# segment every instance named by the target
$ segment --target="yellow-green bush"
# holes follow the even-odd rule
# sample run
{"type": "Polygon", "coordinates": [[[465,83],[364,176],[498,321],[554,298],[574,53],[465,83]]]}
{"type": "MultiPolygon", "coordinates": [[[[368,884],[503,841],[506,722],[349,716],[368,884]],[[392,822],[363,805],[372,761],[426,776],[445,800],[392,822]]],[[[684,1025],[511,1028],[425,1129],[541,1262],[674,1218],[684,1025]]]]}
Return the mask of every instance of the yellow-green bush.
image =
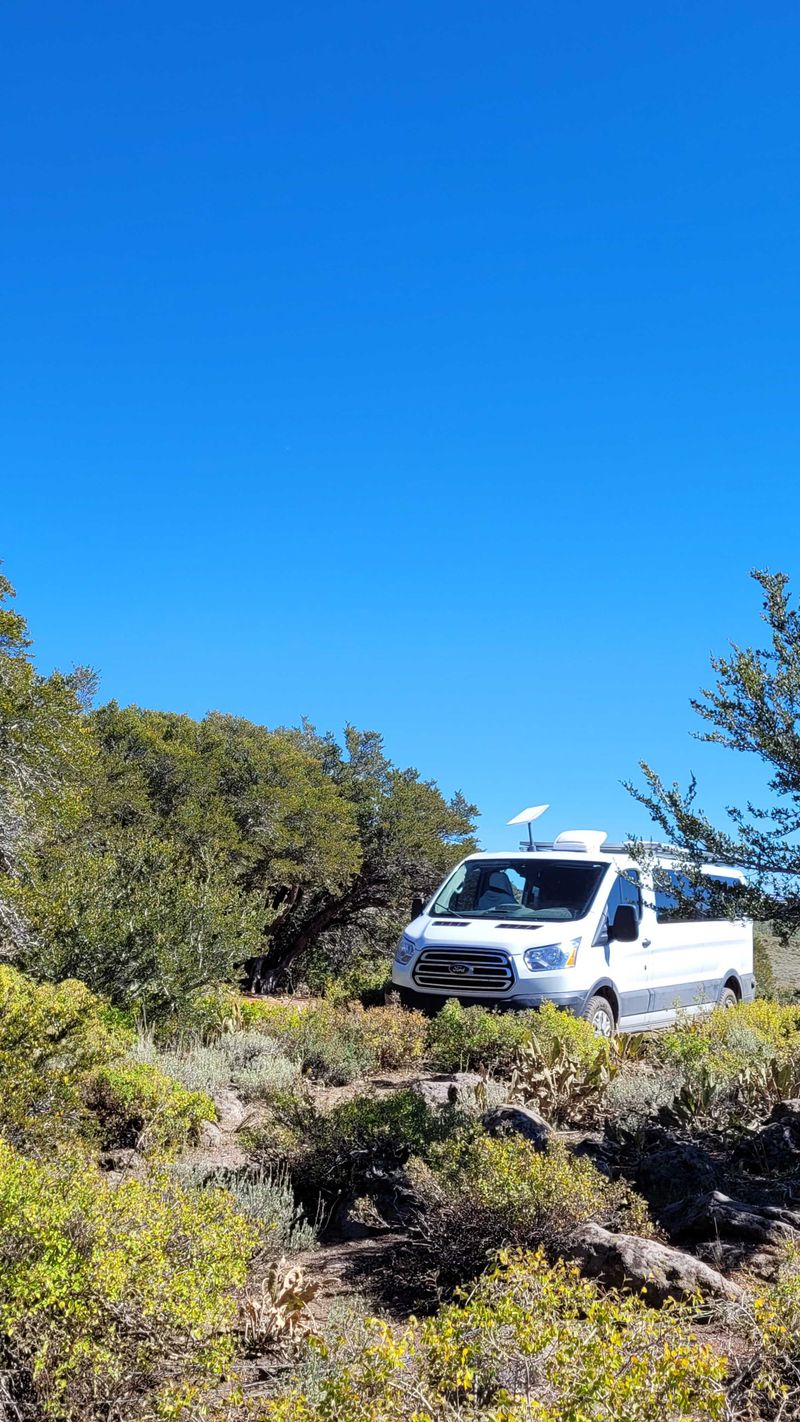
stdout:
{"type": "Polygon", "coordinates": [[[383,1006],[366,1009],[358,1003],[318,1000],[304,1002],[240,999],[236,1001],[217,995],[207,995],[195,1001],[192,1017],[183,1019],[187,1025],[191,1020],[206,1038],[215,1020],[220,1031],[240,1026],[260,1031],[277,1041],[285,1053],[299,1063],[308,1074],[328,1084],[345,1084],[378,1068],[393,1069],[421,1058],[425,1047],[426,1020],[421,1013],[405,1011],[398,1006],[383,1006]]]}
{"type": "Polygon", "coordinates": [[[321,1347],[322,1361],[305,1391],[299,1386],[257,1408],[258,1422],[591,1422],[711,1422],[723,1416],[725,1362],[693,1336],[691,1310],[674,1304],[653,1312],[639,1297],[605,1293],[560,1262],[551,1268],[541,1254],[516,1256],[481,1281],[467,1297],[442,1309],[434,1319],[395,1331],[386,1323],[372,1321],[365,1346],[361,1336],[321,1347]]]}
{"type": "Polygon", "coordinates": [[[428,1252],[437,1272],[437,1283],[448,1287],[474,1276],[486,1266],[487,1257],[503,1247],[544,1247],[553,1252],[576,1227],[591,1219],[640,1234],[653,1232],[645,1202],[623,1182],[609,1180],[585,1157],[577,1157],[559,1142],[553,1142],[544,1153],[536,1150],[529,1142],[516,1135],[495,1138],[473,1129],[458,1134],[428,1150],[428,1163],[413,1162],[410,1171],[422,1209],[422,1229],[428,1252]]]}
{"type": "Polygon", "coordinates": [[[736,1128],[768,1110],[774,1102],[800,1093],[800,1008],[760,999],[680,1021],[674,1029],[655,1038],[647,1046],[648,1056],[679,1072],[673,1111],[682,1119],[720,1128],[736,1128]]]}
{"type": "Polygon", "coordinates": [[[0,969],[0,1128],[20,1147],[46,1146],[87,1128],[89,1124],[79,1087],[85,1072],[120,1058],[133,1040],[133,1035],[118,1015],[79,982],[69,981],[56,985],[38,984],[6,965],[0,969]]]}
{"type": "Polygon", "coordinates": [[[508,1071],[512,1068],[517,1050],[529,1040],[538,1014],[531,1012],[512,1013],[490,1010],[478,1005],[464,1007],[455,999],[449,999],[428,1025],[426,1054],[431,1065],[442,1071],[466,1070],[484,1066],[491,1070],[508,1071]]]}
{"type": "Polygon", "coordinates": [[[216,1111],[213,1101],[203,1093],[190,1091],[156,1067],[145,1063],[124,1062],[102,1067],[86,1075],[81,1084],[81,1098],[97,1124],[99,1142],[102,1148],[136,1147],[142,1151],[176,1148],[192,1140],[196,1140],[203,1122],[216,1119],[216,1111]]]}
{"type": "Polygon", "coordinates": [[[60,1422],[130,1422],[139,1417],[174,1416],[202,1384],[221,1375],[231,1354],[230,1327],[236,1315],[235,1288],[242,1283],[254,1239],[251,1227],[238,1215],[225,1192],[184,1190],[173,1180],[155,1175],[145,1181],[131,1178],[116,1186],[83,1159],[65,1157],[49,1165],[26,1160],[0,1139],[0,1336],[7,1384],[31,1413],[60,1422]]]}

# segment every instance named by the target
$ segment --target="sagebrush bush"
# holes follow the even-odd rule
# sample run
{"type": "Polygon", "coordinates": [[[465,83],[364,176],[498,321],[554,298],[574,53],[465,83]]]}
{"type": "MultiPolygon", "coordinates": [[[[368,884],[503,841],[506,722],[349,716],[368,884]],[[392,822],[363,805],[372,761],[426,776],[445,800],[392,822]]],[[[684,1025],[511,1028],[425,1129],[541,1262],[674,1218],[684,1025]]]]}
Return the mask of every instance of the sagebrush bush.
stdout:
{"type": "Polygon", "coordinates": [[[174,1149],[197,1139],[203,1122],[216,1120],[216,1112],[213,1101],[202,1093],[187,1091],[182,1084],[153,1066],[139,1062],[124,1062],[110,1066],[104,1066],[86,1075],[81,1084],[82,1100],[96,1123],[101,1148],[107,1150],[134,1146],[142,1152],[174,1149]]]}
{"type": "Polygon", "coordinates": [[[412,1161],[409,1170],[421,1207],[419,1228],[439,1283],[447,1288],[480,1274],[491,1255],[503,1247],[543,1247],[553,1254],[578,1225],[591,1220],[644,1235],[653,1232],[645,1202],[623,1183],[610,1181],[586,1158],[573,1155],[561,1142],[553,1141],[546,1152],[537,1151],[527,1140],[515,1135],[495,1138],[473,1128],[429,1149],[427,1163],[412,1161]]]}
{"type": "Polygon", "coordinates": [[[187,1165],[179,1163],[172,1167],[179,1181],[186,1187],[227,1191],[242,1214],[249,1219],[258,1232],[261,1252],[271,1257],[311,1250],[317,1241],[317,1228],[307,1218],[296,1200],[289,1175],[285,1168],[265,1169],[257,1166],[234,1170],[204,1166],[194,1163],[187,1165]]]}
{"type": "Polygon", "coordinates": [[[620,1070],[609,1084],[604,1097],[603,1105],[605,1114],[612,1128],[629,1133],[636,1133],[649,1121],[656,1120],[663,1109],[671,1106],[681,1087],[682,1077],[680,1070],[676,1066],[661,1065],[657,1067],[642,1063],[629,1068],[620,1070]]]}
{"type": "Polygon", "coordinates": [[[711,1422],[723,1417],[725,1361],[693,1336],[691,1308],[671,1304],[659,1311],[650,1310],[639,1297],[605,1293],[560,1262],[550,1267],[541,1254],[513,1255],[464,1298],[441,1309],[436,1318],[395,1331],[388,1323],[376,1321],[332,1343],[316,1344],[318,1367],[304,1370],[305,1392],[299,1385],[257,1407],[257,1422],[449,1422],[621,1422],[711,1422]]]}
{"type": "Polygon", "coordinates": [[[164,1073],[182,1083],[188,1090],[213,1096],[229,1085],[229,1068],[228,1057],[223,1047],[224,1039],[218,1039],[217,1043],[196,1038],[175,1038],[168,1047],[160,1047],[151,1033],[140,1033],[133,1054],[135,1060],[160,1068],[164,1073]]]}
{"type": "Polygon", "coordinates": [[[159,1174],[144,1180],[129,1178],[115,1186],[82,1157],[43,1164],[26,1160],[0,1139],[0,1333],[7,1387],[11,1389],[11,1415],[36,1416],[63,1422],[129,1422],[140,1417],[175,1416],[195,1398],[198,1388],[223,1373],[232,1352],[231,1326],[236,1314],[235,1290],[244,1280],[247,1261],[257,1239],[224,1191],[186,1191],[177,1182],[159,1174]]]}

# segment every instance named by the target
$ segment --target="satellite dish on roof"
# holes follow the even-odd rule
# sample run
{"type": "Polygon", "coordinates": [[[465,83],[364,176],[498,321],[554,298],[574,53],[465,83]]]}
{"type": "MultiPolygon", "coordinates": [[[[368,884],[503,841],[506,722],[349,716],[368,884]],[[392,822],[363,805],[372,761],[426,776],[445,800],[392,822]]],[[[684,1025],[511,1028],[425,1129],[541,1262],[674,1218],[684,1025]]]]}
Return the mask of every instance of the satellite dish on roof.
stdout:
{"type": "Polygon", "coordinates": [[[533,807],[530,807],[524,810],[507,822],[509,825],[529,823],[538,818],[547,810],[550,808],[549,804],[544,804],[533,807]]]}

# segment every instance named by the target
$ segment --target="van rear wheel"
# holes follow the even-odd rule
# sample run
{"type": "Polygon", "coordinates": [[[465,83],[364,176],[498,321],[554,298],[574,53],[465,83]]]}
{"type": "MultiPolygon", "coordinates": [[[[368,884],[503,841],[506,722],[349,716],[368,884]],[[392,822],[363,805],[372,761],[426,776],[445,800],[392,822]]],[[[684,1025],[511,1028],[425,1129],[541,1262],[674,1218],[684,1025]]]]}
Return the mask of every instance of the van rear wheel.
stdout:
{"type": "Polygon", "coordinates": [[[596,1035],[608,1039],[613,1038],[616,1027],[613,1010],[607,999],[598,995],[591,997],[586,1004],[582,1014],[584,1018],[592,1027],[596,1035]]]}
{"type": "Polygon", "coordinates": [[[726,987],[723,990],[718,1001],[718,1006],[725,1009],[729,1009],[735,1007],[739,1001],[736,993],[732,988],[726,987]]]}

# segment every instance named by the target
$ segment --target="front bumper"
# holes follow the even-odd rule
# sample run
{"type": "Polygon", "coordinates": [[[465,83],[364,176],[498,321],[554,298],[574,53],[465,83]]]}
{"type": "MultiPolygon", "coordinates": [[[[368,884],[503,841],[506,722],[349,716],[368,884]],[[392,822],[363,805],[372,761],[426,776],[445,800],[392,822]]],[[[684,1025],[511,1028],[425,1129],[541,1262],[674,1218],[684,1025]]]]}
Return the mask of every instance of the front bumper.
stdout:
{"type": "Polygon", "coordinates": [[[455,980],[452,989],[434,988],[421,988],[415,983],[409,970],[394,963],[392,973],[392,985],[401,991],[406,1001],[429,1005],[442,1004],[448,1000],[455,999],[463,1006],[477,1005],[493,1009],[526,1010],[540,1008],[544,1002],[550,1002],[558,1007],[578,1015],[583,1011],[588,995],[586,990],[566,990],[560,985],[547,989],[545,984],[518,977],[510,991],[495,995],[488,995],[484,993],[459,991],[455,980]]]}

